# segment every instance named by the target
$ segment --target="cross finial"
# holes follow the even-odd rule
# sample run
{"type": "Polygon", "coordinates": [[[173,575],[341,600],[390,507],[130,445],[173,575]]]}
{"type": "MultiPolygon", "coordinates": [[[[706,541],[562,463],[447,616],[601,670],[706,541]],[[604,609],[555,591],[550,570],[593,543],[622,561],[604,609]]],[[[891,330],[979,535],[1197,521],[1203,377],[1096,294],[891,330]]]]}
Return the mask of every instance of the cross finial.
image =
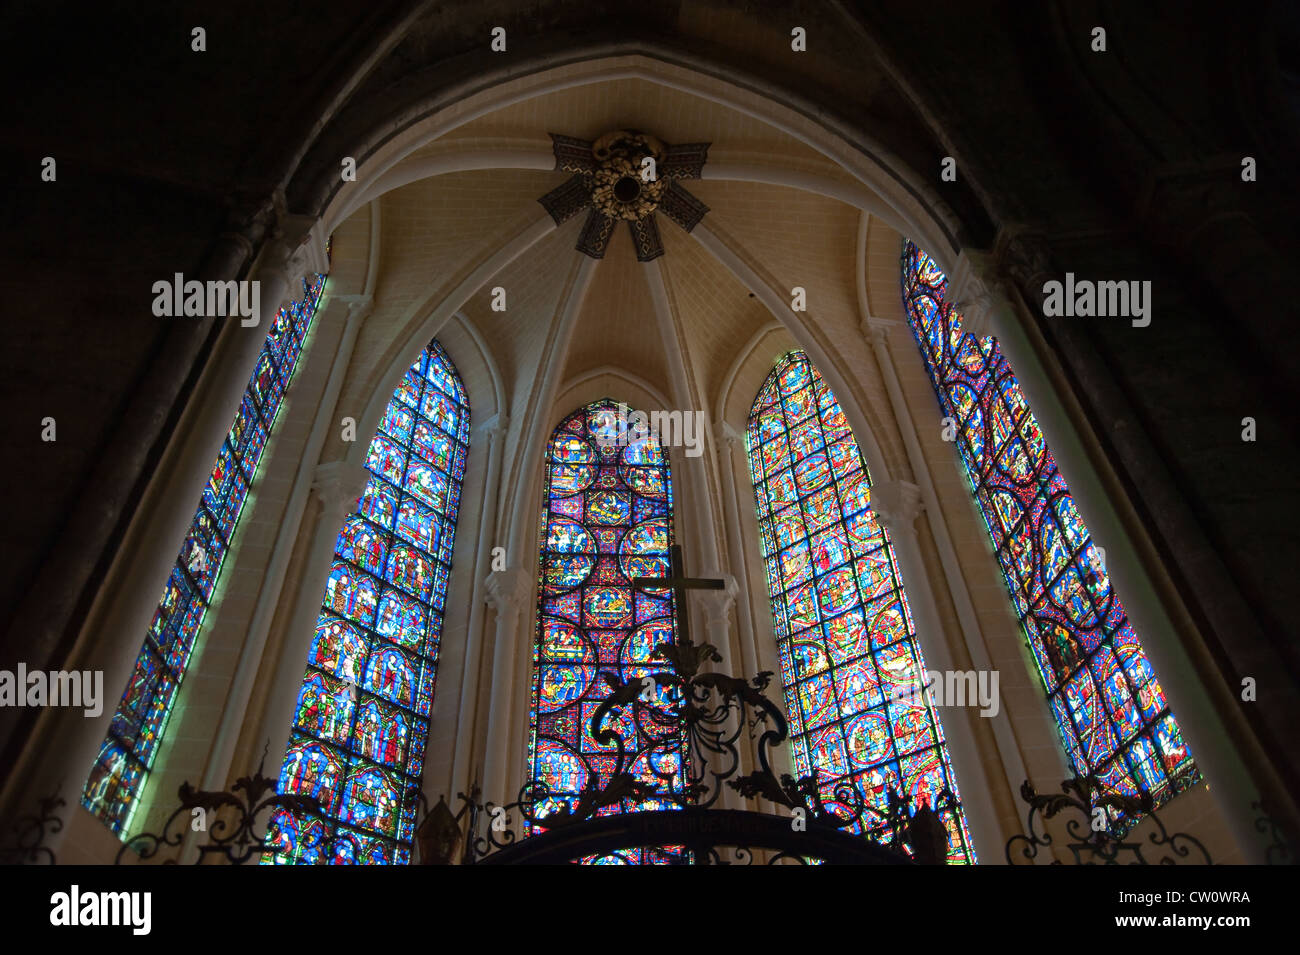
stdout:
{"type": "Polygon", "coordinates": [[[686,601],[686,589],[697,589],[720,590],[725,588],[725,581],[721,579],[705,578],[690,578],[685,576],[684,571],[681,546],[674,544],[670,550],[670,577],[635,577],[631,583],[636,587],[661,589],[666,588],[673,590],[678,636],[678,642],[685,644],[690,641],[686,601]]]}

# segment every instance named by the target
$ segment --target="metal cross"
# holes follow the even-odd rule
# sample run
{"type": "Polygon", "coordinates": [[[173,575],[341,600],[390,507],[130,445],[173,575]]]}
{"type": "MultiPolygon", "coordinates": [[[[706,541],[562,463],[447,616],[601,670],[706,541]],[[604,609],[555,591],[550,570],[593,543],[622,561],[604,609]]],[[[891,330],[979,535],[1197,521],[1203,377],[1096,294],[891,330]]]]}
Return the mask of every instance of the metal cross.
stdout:
{"type": "Polygon", "coordinates": [[[670,549],[671,577],[637,577],[632,579],[633,586],[644,588],[670,589],[674,592],[678,634],[677,641],[684,644],[689,642],[689,633],[686,600],[686,590],[693,589],[722,590],[726,583],[721,579],[684,577],[684,572],[681,546],[675,544],[670,549]]]}

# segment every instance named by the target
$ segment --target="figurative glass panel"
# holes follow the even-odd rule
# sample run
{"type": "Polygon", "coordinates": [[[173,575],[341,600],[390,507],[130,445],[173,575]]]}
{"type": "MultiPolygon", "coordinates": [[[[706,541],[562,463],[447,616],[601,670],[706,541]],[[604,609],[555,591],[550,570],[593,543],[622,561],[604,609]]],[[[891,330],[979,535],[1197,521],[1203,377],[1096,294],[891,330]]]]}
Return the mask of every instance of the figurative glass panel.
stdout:
{"type": "MultiPolygon", "coordinates": [[[[957,447],[971,488],[986,523],[1003,576],[1070,761],[1078,776],[1095,775],[1106,790],[1131,797],[1144,790],[1160,805],[1201,779],[1152,667],[1109,579],[1103,555],[1093,542],[1016,379],[993,336],[979,338],[962,330],[962,316],[945,299],[948,279],[929,255],[908,241],[903,252],[902,293],[909,319],[944,415],[953,417],[959,428],[957,447]]],[[[1133,821],[1115,817],[1112,821],[1122,830],[1133,821]]]]}
{"type": "MultiPolygon", "coordinates": [[[[558,426],[548,444],[541,531],[538,629],[535,646],[530,748],[531,778],[547,786],[550,806],[568,805],[594,779],[605,785],[613,773],[615,745],[598,745],[590,732],[591,715],[610,689],[603,675],[613,674],[626,682],[648,676],[668,665],[650,657],[659,643],[675,643],[674,596],[670,590],[632,587],[632,577],[669,577],[669,554],[673,539],[673,502],[668,458],[653,438],[626,431],[621,442],[617,430],[618,404],[605,399],[573,413],[558,426]]],[[[638,754],[630,772],[647,783],[675,793],[683,791],[684,743],[666,714],[669,701],[657,687],[654,697],[621,709],[624,720],[607,719],[604,725],[622,736],[628,752],[638,754]]],[[[679,847],[629,850],[583,861],[602,864],[653,864],[681,857],[679,847]]],[[[597,811],[599,816],[640,809],[671,809],[669,800],[625,800],[597,811]]]]}
{"type": "Polygon", "coordinates": [[[246,500],[326,283],[323,274],[303,280],[302,298],[276,313],[233,425],[222,446],[152,620],[125,691],[82,792],[82,804],[119,835],[128,829],[163,735],[246,500]]]}
{"type": "MultiPolygon", "coordinates": [[[[913,807],[933,806],[945,788],[960,799],[940,722],[924,686],[926,669],[889,537],[871,507],[871,477],[837,399],[805,353],[796,350],[781,358],[762,386],[751,411],[746,434],[749,466],[756,495],[761,547],[766,569],[796,770],[800,776],[816,773],[823,800],[834,809],[836,788],[850,784],[870,806],[885,814],[891,791],[911,797],[913,807]]],[[[961,805],[940,812],[948,835],[949,863],[976,861],[961,805]]],[[[882,819],[868,812],[863,833],[885,842],[894,836],[882,819]]]]}
{"type": "Polygon", "coordinates": [[[369,447],[365,464],[370,475],[356,506],[340,530],[294,713],[293,728],[279,780],[279,792],[311,795],[321,803],[321,814],[279,812],[271,821],[269,837],[279,850],[263,857],[266,864],[404,864],[410,862],[456,522],[469,435],[469,409],[463,385],[446,351],[434,340],[404,376],[369,447]]]}

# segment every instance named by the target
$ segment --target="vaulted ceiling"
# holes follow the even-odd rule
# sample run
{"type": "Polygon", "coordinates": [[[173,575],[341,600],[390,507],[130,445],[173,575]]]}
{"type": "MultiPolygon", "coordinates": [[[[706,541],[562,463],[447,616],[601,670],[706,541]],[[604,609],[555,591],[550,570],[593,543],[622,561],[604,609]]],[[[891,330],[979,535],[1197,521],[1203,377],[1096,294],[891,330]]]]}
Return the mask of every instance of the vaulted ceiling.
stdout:
{"type": "MultiPolygon", "coordinates": [[[[372,293],[375,304],[361,335],[345,394],[358,401],[379,382],[380,368],[391,347],[445,299],[456,280],[483,266],[547,215],[537,200],[570,176],[550,167],[551,132],[591,140],[608,131],[629,128],[645,131],[668,143],[708,142],[704,178],[688,181],[689,192],[710,207],[701,224],[770,281],[787,304],[794,286],[804,288],[810,313],[839,354],[865,360],[857,277],[865,250],[864,213],[851,203],[799,186],[802,176],[816,177],[821,189],[859,184],[829,157],[782,129],[724,103],[635,76],[580,84],[495,109],[386,160],[387,170],[353,189],[361,198],[339,202],[352,210],[334,232],[331,290],[336,294],[372,293]],[[372,288],[364,286],[374,255],[378,257],[372,288]],[[371,234],[371,216],[378,224],[378,241],[371,234]],[[465,171],[466,161],[487,166],[465,171]]],[[[712,417],[724,401],[742,348],[777,323],[772,311],[713,251],[662,215],[657,217],[665,254],[650,264],[638,262],[629,232],[620,222],[580,295],[569,287],[585,256],[575,248],[583,219],[579,214],[490,273],[467,301],[452,304],[482,335],[515,403],[526,398],[548,335],[566,306],[578,308],[561,355],[552,357],[546,371],[562,384],[600,373],[622,374],[655,392],[670,407],[699,407],[712,417]],[[505,291],[505,309],[495,308],[497,288],[505,291]]],[[[888,231],[896,257],[899,236],[878,219],[871,223],[878,243],[888,231]]],[[[896,275],[877,294],[883,299],[898,298],[896,275]]],[[[754,360],[771,365],[771,343],[754,360]]],[[[556,407],[552,419],[571,409],[556,407]]]]}
{"type": "MultiPolygon", "coordinates": [[[[1278,505],[1300,475],[1300,435],[1292,412],[1300,367],[1293,289],[1298,203],[1289,175],[1300,149],[1295,95],[1300,28],[1294,4],[1264,3],[1247,18],[1231,7],[1202,13],[1092,0],[918,6],[901,0],[745,3],[734,0],[445,0],[376,0],[341,14],[238,1],[191,13],[53,1],[9,11],[14,86],[1,153],[11,174],[0,205],[6,323],[7,476],[15,508],[0,559],[5,658],[37,665],[67,656],[167,451],[187,439],[181,422],[222,329],[210,323],[159,322],[147,310],[151,282],[176,273],[245,278],[282,213],[324,217],[335,238],[332,290],[356,293],[365,288],[372,223],[379,233],[374,301],[341,402],[381,391],[383,367],[410,351],[418,321],[496,254],[493,285],[509,286],[509,311],[494,313],[482,291],[455,304],[493,347],[504,381],[524,382],[549,352],[528,336],[564,309],[581,279],[573,221],[541,238],[528,232],[544,216],[535,199],[563,179],[548,160],[548,132],[587,137],[632,124],[672,142],[712,141],[706,178],[690,187],[712,209],[692,238],[666,223],[659,267],[697,401],[714,404],[730,376],[739,394],[751,373],[731,361],[749,341],[770,352],[789,342],[760,330],[771,307],[750,299],[741,269],[778,291],[807,287],[816,348],[849,369],[869,367],[852,333],[853,309],[891,307],[890,225],[944,256],[965,248],[990,250],[1033,312],[1045,273],[1153,278],[1160,315],[1140,335],[1114,324],[1037,323],[1046,356],[1059,368],[1115,477],[1113,494],[1129,498],[1226,675],[1288,671],[1287,687],[1250,707],[1280,740],[1300,709],[1292,583],[1299,539],[1294,511],[1278,505]],[[871,208],[866,295],[850,280],[861,219],[853,205],[871,208]],[[797,132],[816,126],[844,144],[833,157],[809,148],[797,132]],[[368,176],[357,183],[339,182],[340,157],[357,157],[368,176]],[[48,71],[48,37],[59,38],[59,81],[31,83],[48,71]],[[647,85],[632,65],[639,58],[678,80],[647,85]],[[1093,55],[1086,40],[1099,22],[1109,29],[1110,53],[1093,55]],[[58,442],[36,443],[43,417],[59,420],[58,442]],[[196,24],[207,28],[208,52],[195,54],[188,40],[196,24]],[[58,184],[37,177],[45,156],[58,158],[58,184]],[[494,26],[508,30],[509,54],[488,47],[494,26]],[[957,182],[937,180],[943,156],[957,159],[957,182]],[[1259,440],[1243,447],[1242,417],[1258,420],[1259,440]],[[791,27],[806,27],[808,52],[791,51],[791,27]],[[1243,155],[1258,161],[1258,182],[1239,178],[1243,155]],[[532,90],[568,75],[570,89],[532,90]]],[[[644,287],[657,270],[635,264],[624,235],[594,270],[554,374],[569,377],[630,361],[657,391],[674,385],[673,349],[638,355],[646,336],[644,287]]],[[[527,389],[508,398],[517,409],[533,398],[527,389]]],[[[1286,769],[1295,788],[1300,759],[1286,769]]]]}

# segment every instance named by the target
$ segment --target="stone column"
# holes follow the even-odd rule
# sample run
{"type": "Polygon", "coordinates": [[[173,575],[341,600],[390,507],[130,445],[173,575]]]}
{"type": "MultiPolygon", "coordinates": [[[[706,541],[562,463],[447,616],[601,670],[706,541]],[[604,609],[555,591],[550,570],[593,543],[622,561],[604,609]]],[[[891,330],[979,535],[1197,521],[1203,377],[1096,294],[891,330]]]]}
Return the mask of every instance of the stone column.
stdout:
{"type": "MultiPolygon", "coordinates": [[[[202,786],[211,791],[225,788],[241,729],[248,719],[247,707],[262,661],[273,617],[284,595],[284,579],[296,545],[313,488],[314,475],[321,450],[334,422],[334,412],[361,325],[373,307],[372,296],[349,296],[346,322],[299,466],[249,627],[220,726],[217,730],[202,786]]],[[[343,496],[339,491],[317,492],[320,501],[330,494],[343,496]]],[[[330,500],[330,508],[336,507],[347,502],[330,500]]],[[[240,767],[240,774],[255,767],[240,767]]],[[[323,471],[319,480],[328,481],[323,471]]]]}
{"type": "MultiPolygon", "coordinates": [[[[910,332],[904,323],[868,315],[862,317],[862,331],[872,347],[881,370],[895,420],[901,434],[911,469],[917,480],[920,496],[944,571],[944,581],[956,612],[967,652],[976,670],[992,671],[992,663],[939,500],[903,391],[889,343],[890,331],[899,329],[910,339],[910,332]]],[[[1021,783],[1028,777],[1008,714],[1000,706],[997,715],[991,718],[991,726],[996,742],[998,760],[1003,768],[1010,798],[1017,801],[1021,783]]],[[[1006,604],[1007,630],[1019,640],[1021,626],[1006,604]]],[[[1004,843],[1012,834],[999,827],[999,839],[1004,843]]],[[[1043,718],[1051,721],[1050,713],[1044,705],[1043,718]]],[[[997,819],[997,812],[990,807],[990,815],[997,819]]],[[[939,424],[936,408],[935,427],[939,424]]]]}
{"type": "MultiPolygon", "coordinates": [[[[764,573],[759,574],[760,590],[750,593],[748,586],[751,579],[748,569],[751,561],[762,561],[758,539],[746,540],[741,508],[751,506],[752,492],[738,489],[736,473],[738,467],[748,474],[745,438],[725,421],[718,421],[713,428],[719,442],[719,468],[723,492],[723,507],[729,563],[738,576],[736,610],[741,669],[736,675],[750,678],[765,670],[773,671],[774,677],[766,692],[773,703],[785,713],[779,652],[773,640],[766,640],[766,646],[760,646],[760,633],[766,637],[771,627],[761,627],[755,615],[770,613],[764,573]]],[[[773,769],[778,774],[795,772],[790,749],[786,746],[769,753],[773,769]]],[[[761,812],[785,812],[761,796],[747,806],[761,812]]],[[[747,770],[758,769],[756,754],[751,748],[746,751],[747,770]]]]}
{"type": "Polygon", "coordinates": [[[495,636],[493,650],[492,678],[484,763],[483,799],[499,804],[514,801],[524,781],[520,777],[525,768],[511,758],[511,742],[517,727],[525,718],[529,688],[524,684],[527,674],[521,673],[516,665],[523,636],[520,631],[528,616],[525,611],[535,592],[535,578],[523,569],[516,567],[490,574],[486,581],[486,601],[495,613],[495,636]]]}
{"type": "MultiPolygon", "coordinates": [[[[958,669],[947,641],[922,555],[915,522],[922,509],[922,495],[918,485],[900,480],[884,480],[871,485],[871,506],[888,535],[898,562],[898,569],[916,627],[916,640],[927,668],[946,672],[958,669]]],[[[970,714],[964,708],[936,707],[936,716],[941,720],[948,743],[948,751],[962,796],[967,822],[978,854],[985,859],[999,859],[1008,836],[1003,832],[990,799],[990,782],[969,722],[970,714]]],[[[918,676],[924,682],[924,672],[918,676]]]]}
{"type": "Polygon", "coordinates": [[[267,774],[278,774],[290,736],[294,709],[303,678],[339,530],[344,520],[355,510],[368,476],[365,470],[341,460],[318,465],[313,472],[311,498],[317,503],[318,515],[296,590],[285,593],[284,598],[293,600],[293,610],[282,642],[258,736],[269,741],[267,774]]]}
{"type": "Polygon", "coordinates": [[[481,517],[473,571],[475,581],[466,629],[467,648],[463,666],[458,721],[458,735],[454,749],[450,792],[456,792],[458,787],[468,794],[477,779],[470,778],[472,769],[478,759],[476,734],[483,649],[487,639],[487,631],[484,625],[484,607],[489,601],[489,578],[480,578],[480,569],[485,558],[490,556],[495,538],[502,468],[502,451],[509,423],[504,414],[498,413],[480,432],[488,440],[488,459],[484,485],[481,517]]]}
{"type": "Polygon", "coordinates": [[[704,606],[705,640],[719,649],[731,644],[730,612],[735,603],[738,587],[735,578],[728,574],[721,574],[725,587],[720,590],[697,590],[699,604],[704,606]]]}
{"type": "MultiPolygon", "coordinates": [[[[734,572],[747,582],[749,577],[745,572],[747,561],[746,546],[740,515],[740,501],[735,479],[736,455],[745,456],[744,438],[724,421],[714,423],[713,432],[718,444],[718,464],[723,496],[723,510],[728,562],[734,572]]],[[[756,644],[752,602],[743,600],[736,606],[738,630],[737,641],[741,669],[747,675],[753,675],[763,669],[756,644]]]]}
{"type": "MultiPolygon", "coordinates": [[[[739,590],[735,577],[723,573],[724,589],[692,591],[697,594],[697,606],[701,606],[704,612],[704,640],[718,648],[732,646],[730,616],[739,590]]],[[[728,722],[726,729],[727,733],[738,732],[736,740],[737,760],[735,771],[731,777],[752,772],[754,760],[750,757],[752,743],[746,726],[740,725],[738,713],[737,718],[728,722]]],[[[746,800],[724,782],[720,786],[721,797],[716,804],[718,808],[747,809],[746,800]]],[[[730,676],[750,679],[755,673],[739,671],[727,662],[727,656],[722,664],[714,664],[709,668],[730,676]]],[[[729,767],[724,763],[715,763],[709,768],[723,771],[729,767]]],[[[711,780],[705,779],[705,785],[712,785],[711,780]]]]}
{"type": "MultiPolygon", "coordinates": [[[[0,636],[0,666],[11,670],[22,659],[30,670],[64,666],[65,660],[53,659],[79,597],[104,550],[121,542],[108,540],[123,509],[129,505],[130,487],[146,467],[150,448],[164,431],[167,408],[178,401],[190,371],[214,325],[227,319],[214,316],[179,321],[164,319],[171,327],[163,346],[151,361],[146,377],[122,411],[109,445],[95,458],[94,495],[80,498],[68,513],[64,528],[51,543],[48,560],[20,601],[10,608],[13,614],[8,632],[0,636]]],[[[231,216],[244,230],[220,233],[193,279],[227,281],[236,278],[253,259],[256,248],[250,237],[261,234],[261,217],[269,203],[231,216]]],[[[5,708],[0,709],[0,745],[7,743],[21,710],[5,708]]]]}
{"type": "Polygon", "coordinates": [[[1268,838],[1252,826],[1256,813],[1251,805],[1260,799],[1259,788],[1235,744],[1172,619],[1089,454],[1007,291],[995,276],[990,256],[964,251],[950,279],[948,297],[962,312],[963,320],[992,334],[1015,375],[1094,542],[1105,551],[1105,568],[1153,666],[1186,741],[1247,863],[1263,862],[1268,838]]]}

